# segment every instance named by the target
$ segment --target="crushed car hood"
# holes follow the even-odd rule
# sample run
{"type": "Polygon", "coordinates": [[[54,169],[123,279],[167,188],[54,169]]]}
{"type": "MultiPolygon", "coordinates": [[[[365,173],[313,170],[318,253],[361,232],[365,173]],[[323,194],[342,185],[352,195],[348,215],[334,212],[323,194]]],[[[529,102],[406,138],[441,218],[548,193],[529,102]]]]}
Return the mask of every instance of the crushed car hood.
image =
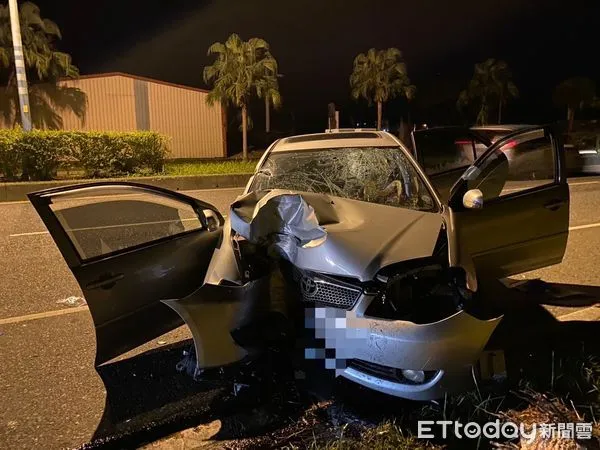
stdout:
{"type": "Polygon", "coordinates": [[[438,213],[420,211],[348,199],[320,194],[272,190],[255,192],[239,198],[231,207],[232,215],[251,217],[257,217],[258,209],[263,208],[270,203],[264,201],[265,195],[274,199],[283,196],[301,196],[308,206],[314,209],[320,227],[326,231],[326,238],[316,246],[306,245],[299,246],[292,262],[299,268],[333,275],[350,277],[365,281],[372,280],[380,269],[391,264],[417,258],[427,257],[432,255],[442,224],[442,216],[438,213]]]}

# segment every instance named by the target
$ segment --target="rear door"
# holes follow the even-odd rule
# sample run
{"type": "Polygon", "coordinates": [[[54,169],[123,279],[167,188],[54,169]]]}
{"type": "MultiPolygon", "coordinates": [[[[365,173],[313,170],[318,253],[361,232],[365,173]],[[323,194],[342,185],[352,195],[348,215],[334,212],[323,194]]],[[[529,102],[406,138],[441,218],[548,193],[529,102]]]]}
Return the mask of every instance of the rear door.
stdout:
{"type": "Polygon", "coordinates": [[[97,344],[96,365],[100,364],[175,328],[183,323],[177,314],[159,300],[185,297],[202,284],[212,255],[222,231],[223,218],[214,207],[191,197],[160,188],[133,183],[98,183],[94,184],[63,187],[29,194],[29,199],[42,219],[83,292],[95,325],[97,344]]]}
{"type": "Polygon", "coordinates": [[[475,133],[471,129],[460,127],[442,127],[415,131],[412,136],[413,146],[417,160],[426,173],[439,194],[443,203],[447,201],[451,188],[469,166],[473,164],[476,159],[486,151],[491,143],[488,139],[475,133]]]}
{"type": "Polygon", "coordinates": [[[552,126],[530,128],[513,133],[498,141],[471,166],[453,188],[449,202],[452,230],[456,240],[454,253],[462,265],[468,265],[472,260],[479,277],[503,277],[543,267],[561,262],[566,248],[569,222],[569,191],[564,168],[564,158],[560,136],[552,126]],[[466,209],[462,203],[463,195],[470,189],[480,189],[483,194],[483,209],[466,209]]]}

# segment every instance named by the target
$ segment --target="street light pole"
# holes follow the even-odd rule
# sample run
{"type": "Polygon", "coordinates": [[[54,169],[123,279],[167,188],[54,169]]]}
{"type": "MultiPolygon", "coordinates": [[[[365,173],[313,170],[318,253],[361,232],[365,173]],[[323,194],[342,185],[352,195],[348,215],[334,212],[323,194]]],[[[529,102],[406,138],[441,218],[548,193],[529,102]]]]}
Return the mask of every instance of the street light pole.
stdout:
{"type": "Polygon", "coordinates": [[[9,5],[12,39],[14,51],[15,67],[22,125],[24,131],[30,131],[32,127],[29,103],[27,81],[26,77],[24,56],[20,29],[19,14],[17,0],[9,0],[9,5]]]}

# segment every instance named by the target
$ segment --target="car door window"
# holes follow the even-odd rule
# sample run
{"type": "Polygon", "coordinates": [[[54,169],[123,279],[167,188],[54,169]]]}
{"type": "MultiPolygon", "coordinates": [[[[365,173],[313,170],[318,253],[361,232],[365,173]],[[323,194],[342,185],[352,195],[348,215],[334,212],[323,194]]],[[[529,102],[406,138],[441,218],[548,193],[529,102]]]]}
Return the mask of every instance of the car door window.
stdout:
{"type": "Polygon", "coordinates": [[[496,149],[486,156],[467,177],[469,189],[481,189],[485,201],[551,184],[557,179],[556,166],[556,154],[553,140],[542,128],[528,132],[519,134],[513,139],[509,138],[496,149]]]}
{"type": "Polygon", "coordinates": [[[463,132],[458,132],[455,130],[429,130],[415,133],[415,146],[418,153],[420,162],[427,175],[433,175],[460,168],[467,167],[473,163],[475,159],[474,146],[475,143],[473,137],[463,132]]]}
{"type": "Polygon", "coordinates": [[[82,261],[123,251],[169,237],[204,228],[201,221],[191,205],[185,202],[147,190],[134,188],[130,186],[111,186],[104,188],[83,189],[53,196],[50,209],[57,218],[82,261]]]}

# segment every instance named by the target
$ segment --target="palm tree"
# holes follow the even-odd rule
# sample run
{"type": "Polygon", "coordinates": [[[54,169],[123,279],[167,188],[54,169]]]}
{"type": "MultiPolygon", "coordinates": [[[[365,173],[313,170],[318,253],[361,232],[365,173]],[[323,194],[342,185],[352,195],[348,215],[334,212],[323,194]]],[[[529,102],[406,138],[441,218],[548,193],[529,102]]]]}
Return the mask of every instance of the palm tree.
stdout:
{"type": "Polygon", "coordinates": [[[213,83],[213,88],[206,98],[209,105],[220,102],[227,107],[230,103],[242,110],[242,125],[243,159],[248,160],[248,144],[247,140],[248,122],[248,105],[251,98],[254,93],[267,96],[274,102],[278,97],[278,91],[268,88],[269,78],[277,75],[277,63],[270,53],[268,44],[265,40],[258,38],[252,38],[245,42],[236,34],[231,34],[225,43],[216,42],[209,47],[207,55],[215,55],[216,59],[213,64],[204,68],[203,75],[204,81],[208,84],[213,83]]]}
{"type": "MultiPolygon", "coordinates": [[[[85,93],[78,88],[66,86],[58,83],[60,78],[76,78],[79,74],[77,67],[72,64],[71,55],[55,50],[55,41],[61,38],[60,28],[53,21],[41,17],[39,7],[29,1],[20,6],[19,13],[25,63],[29,83],[29,92],[32,120],[34,126],[38,128],[61,128],[63,123],[62,119],[58,112],[71,110],[82,120],[85,116],[87,100],[85,93]]],[[[13,53],[9,8],[0,4],[0,68],[4,70],[6,89],[0,91],[0,107],[5,123],[18,123],[20,119],[18,96],[13,53]]]]}
{"type": "Polygon", "coordinates": [[[280,108],[282,102],[279,90],[278,78],[283,76],[280,74],[275,74],[267,73],[264,77],[256,83],[256,90],[258,98],[264,98],[265,104],[265,129],[266,133],[270,133],[270,108],[272,104],[275,109],[280,108]]]}
{"type": "Polygon", "coordinates": [[[477,124],[484,125],[488,123],[489,109],[493,101],[498,101],[498,123],[501,123],[502,115],[502,106],[505,105],[509,98],[518,96],[518,90],[512,79],[512,74],[506,62],[490,58],[485,61],[475,65],[473,76],[469,83],[468,87],[460,93],[456,106],[460,109],[470,104],[476,104],[478,109],[477,118],[476,120],[477,124]]]}
{"type": "Polygon", "coordinates": [[[496,85],[498,101],[498,124],[500,124],[502,120],[502,111],[503,105],[505,105],[510,98],[518,98],[519,92],[515,84],[512,80],[512,73],[506,62],[498,59],[492,66],[492,77],[496,85]]]}
{"type": "Polygon", "coordinates": [[[416,91],[415,85],[411,85],[407,73],[406,66],[402,61],[402,54],[397,48],[390,48],[383,50],[377,50],[372,48],[365,54],[361,53],[354,59],[353,71],[350,77],[351,93],[355,100],[361,97],[367,100],[370,106],[374,101],[377,105],[377,128],[381,130],[382,122],[382,104],[399,95],[403,95],[409,100],[413,98],[416,91]]]}
{"type": "Polygon", "coordinates": [[[563,81],[554,89],[553,99],[554,103],[558,106],[567,108],[568,131],[572,131],[574,119],[575,111],[587,105],[595,105],[596,101],[596,86],[594,81],[585,77],[574,77],[563,81]]]}

